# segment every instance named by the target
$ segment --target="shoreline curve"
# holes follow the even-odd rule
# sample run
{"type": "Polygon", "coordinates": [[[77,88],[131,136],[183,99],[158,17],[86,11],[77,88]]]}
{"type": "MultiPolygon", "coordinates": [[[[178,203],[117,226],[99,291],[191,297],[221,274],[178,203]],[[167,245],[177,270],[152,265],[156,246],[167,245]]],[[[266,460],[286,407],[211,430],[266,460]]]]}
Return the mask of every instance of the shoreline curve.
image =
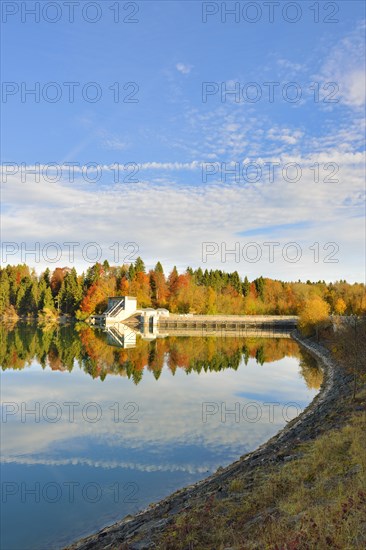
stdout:
{"type": "Polygon", "coordinates": [[[295,418],[289,422],[275,435],[254,450],[242,456],[236,461],[194,484],[178,490],[162,500],[152,504],[133,516],[127,516],[117,522],[66,546],[63,550],[112,550],[116,548],[124,548],[123,543],[130,550],[148,550],[156,547],[154,541],[175,516],[194,503],[221,491],[223,486],[231,481],[237,473],[249,473],[255,469],[262,468],[274,463],[288,460],[290,453],[294,446],[317,437],[325,428],[324,420],[339,400],[350,395],[351,391],[349,382],[350,376],[341,369],[326,348],[301,336],[298,332],[294,331],[291,335],[294,340],[316,359],[324,375],[323,382],[319,391],[309,405],[295,418]]]}

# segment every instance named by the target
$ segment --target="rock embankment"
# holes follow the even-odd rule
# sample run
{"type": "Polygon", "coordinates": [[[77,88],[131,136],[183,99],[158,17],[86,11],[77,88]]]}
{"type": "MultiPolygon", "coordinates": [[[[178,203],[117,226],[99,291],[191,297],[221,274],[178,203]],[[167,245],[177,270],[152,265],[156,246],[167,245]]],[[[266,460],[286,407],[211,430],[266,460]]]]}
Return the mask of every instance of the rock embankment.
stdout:
{"type": "Polygon", "coordinates": [[[254,451],[243,456],[237,461],[196,484],[183,489],[132,517],[128,517],[96,533],[69,546],[67,550],[148,550],[155,547],[165,529],[179,513],[211,497],[219,498],[227,493],[228,486],[238,474],[250,477],[252,473],[275,463],[286,462],[296,455],[296,449],[299,444],[314,438],[332,428],[339,427],[347,420],[347,401],[352,392],[351,387],[351,377],[335,363],[330,354],[324,347],[300,337],[299,333],[294,333],[292,337],[317,359],[324,372],[323,383],[319,393],[309,405],[298,417],[287,424],[280,432],[254,451]]]}

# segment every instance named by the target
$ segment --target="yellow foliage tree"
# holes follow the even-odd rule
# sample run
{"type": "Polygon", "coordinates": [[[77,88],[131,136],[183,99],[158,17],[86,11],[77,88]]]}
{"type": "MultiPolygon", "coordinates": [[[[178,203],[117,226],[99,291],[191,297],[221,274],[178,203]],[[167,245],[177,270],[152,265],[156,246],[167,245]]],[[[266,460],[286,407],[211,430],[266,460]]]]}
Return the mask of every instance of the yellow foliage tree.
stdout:
{"type": "Polygon", "coordinates": [[[305,336],[309,336],[316,332],[320,324],[328,318],[330,309],[329,304],[319,296],[313,296],[306,301],[302,311],[300,315],[299,323],[299,327],[301,331],[305,336]]]}
{"type": "Polygon", "coordinates": [[[338,298],[336,301],[334,308],[335,313],[339,315],[343,315],[347,307],[345,301],[344,302],[343,298],[338,298]]]}

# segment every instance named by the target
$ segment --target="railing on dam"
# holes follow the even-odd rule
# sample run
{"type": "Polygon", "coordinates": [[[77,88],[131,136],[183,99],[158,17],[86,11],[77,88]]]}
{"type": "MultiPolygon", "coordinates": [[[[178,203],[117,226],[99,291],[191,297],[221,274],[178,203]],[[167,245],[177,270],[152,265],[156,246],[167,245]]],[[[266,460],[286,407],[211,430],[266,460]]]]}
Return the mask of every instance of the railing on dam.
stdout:
{"type": "Polygon", "coordinates": [[[239,331],[249,330],[264,331],[262,330],[273,331],[292,330],[297,327],[298,317],[294,316],[257,316],[201,315],[172,315],[166,318],[160,318],[158,322],[159,329],[170,330],[195,330],[208,329],[212,330],[239,331]]]}

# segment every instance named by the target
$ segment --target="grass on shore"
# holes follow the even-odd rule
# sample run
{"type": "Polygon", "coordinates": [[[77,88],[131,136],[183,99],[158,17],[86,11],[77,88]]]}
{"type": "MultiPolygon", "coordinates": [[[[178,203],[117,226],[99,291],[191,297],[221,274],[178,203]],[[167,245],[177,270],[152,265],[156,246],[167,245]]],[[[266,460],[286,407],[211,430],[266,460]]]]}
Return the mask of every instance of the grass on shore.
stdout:
{"type": "Polygon", "coordinates": [[[264,549],[283,550],[342,549],[357,550],[366,548],[366,412],[356,410],[366,403],[366,385],[358,392],[356,404],[350,404],[351,411],[346,424],[340,429],[334,428],[310,442],[297,446],[290,460],[266,470],[260,469],[248,480],[248,474],[243,474],[231,482],[227,492],[219,499],[213,495],[203,504],[196,505],[187,512],[179,514],[174,522],[167,530],[157,547],[161,550],[225,550],[264,549]]]}

